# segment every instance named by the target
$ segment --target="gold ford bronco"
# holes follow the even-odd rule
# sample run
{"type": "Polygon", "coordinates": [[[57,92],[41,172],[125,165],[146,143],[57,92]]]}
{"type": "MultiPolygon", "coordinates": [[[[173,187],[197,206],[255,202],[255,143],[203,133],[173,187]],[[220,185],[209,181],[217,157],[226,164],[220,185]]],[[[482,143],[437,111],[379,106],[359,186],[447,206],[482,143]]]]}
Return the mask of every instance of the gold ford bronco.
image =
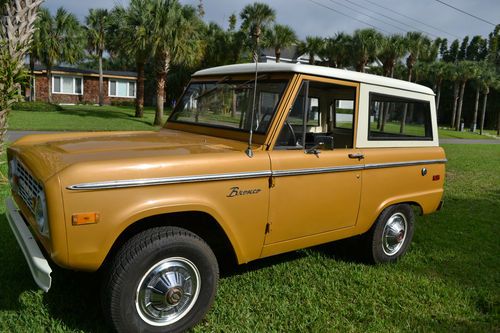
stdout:
{"type": "Polygon", "coordinates": [[[446,159],[443,149],[439,147],[434,95],[429,88],[408,82],[344,70],[296,64],[258,64],[240,64],[207,69],[195,73],[163,129],[156,132],[69,133],[25,136],[8,148],[9,175],[13,195],[6,200],[8,220],[38,285],[47,292],[51,284],[49,260],[56,265],[73,270],[103,271],[102,301],[106,317],[118,332],[181,332],[199,323],[213,302],[218,281],[220,260],[233,260],[239,264],[282,253],[363,234],[369,258],[376,263],[395,262],[407,251],[414,232],[414,208],[425,215],[441,208],[446,159]]]}

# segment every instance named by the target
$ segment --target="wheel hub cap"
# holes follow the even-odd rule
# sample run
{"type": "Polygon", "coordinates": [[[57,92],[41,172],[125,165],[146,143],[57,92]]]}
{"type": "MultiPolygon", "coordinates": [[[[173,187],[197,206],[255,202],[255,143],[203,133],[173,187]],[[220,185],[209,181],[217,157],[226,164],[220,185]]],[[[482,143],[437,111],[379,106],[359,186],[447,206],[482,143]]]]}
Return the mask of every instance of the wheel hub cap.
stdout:
{"type": "Polygon", "coordinates": [[[407,226],[407,222],[406,218],[403,214],[398,212],[392,215],[387,221],[384,227],[382,235],[382,245],[383,251],[386,255],[391,256],[397,254],[403,245],[406,237],[407,226]]]}
{"type": "Polygon", "coordinates": [[[186,258],[176,257],[163,260],[152,266],[144,275],[138,285],[135,303],[138,314],[147,323],[154,326],[164,326],[172,324],[178,321],[190,311],[196,302],[199,295],[201,284],[200,274],[196,266],[186,258]]]}

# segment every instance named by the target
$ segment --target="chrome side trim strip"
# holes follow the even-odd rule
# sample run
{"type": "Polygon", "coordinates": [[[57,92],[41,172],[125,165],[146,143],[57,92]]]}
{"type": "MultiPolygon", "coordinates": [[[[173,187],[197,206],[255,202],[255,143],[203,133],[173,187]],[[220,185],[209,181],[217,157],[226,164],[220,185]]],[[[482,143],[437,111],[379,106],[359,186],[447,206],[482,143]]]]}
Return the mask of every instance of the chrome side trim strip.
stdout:
{"type": "Polygon", "coordinates": [[[399,162],[381,163],[369,164],[365,164],[364,168],[367,169],[390,168],[395,167],[407,166],[411,166],[427,164],[437,164],[446,163],[448,159],[436,159],[434,160],[419,160],[415,161],[399,162]]]}
{"type": "Polygon", "coordinates": [[[72,190],[86,190],[105,189],[120,188],[144,186],[163,185],[169,184],[214,181],[225,180],[242,179],[266,177],[271,176],[271,171],[258,171],[254,172],[231,173],[223,174],[213,174],[190,176],[169,177],[161,178],[148,178],[144,179],[122,180],[98,182],[86,183],[79,184],[68,186],[67,189],[72,190]]]}
{"type": "Polygon", "coordinates": [[[268,177],[280,177],[301,175],[340,172],[370,169],[388,168],[397,167],[446,163],[448,159],[438,159],[434,160],[423,160],[403,162],[380,163],[360,165],[352,165],[333,167],[297,169],[270,171],[262,171],[219,174],[213,174],[189,176],[170,177],[160,178],[152,178],[125,180],[121,180],[85,183],[68,186],[67,190],[88,190],[107,189],[132,187],[161,185],[183,183],[229,180],[268,177]]]}
{"type": "Polygon", "coordinates": [[[347,171],[361,170],[364,169],[364,165],[349,165],[347,166],[331,167],[319,168],[297,169],[285,170],[281,170],[273,171],[272,174],[273,177],[291,176],[300,175],[314,174],[329,173],[347,171]]]}

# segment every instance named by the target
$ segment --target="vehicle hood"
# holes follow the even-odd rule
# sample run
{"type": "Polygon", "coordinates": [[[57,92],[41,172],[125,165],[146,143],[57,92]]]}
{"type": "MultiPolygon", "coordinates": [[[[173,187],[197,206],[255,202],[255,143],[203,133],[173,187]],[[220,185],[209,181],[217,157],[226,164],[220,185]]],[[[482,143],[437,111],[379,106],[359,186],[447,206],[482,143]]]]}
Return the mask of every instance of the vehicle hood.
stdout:
{"type": "Polygon", "coordinates": [[[147,164],[151,166],[163,163],[164,164],[175,159],[184,161],[209,154],[217,154],[231,152],[243,152],[246,146],[243,142],[173,130],[163,129],[157,132],[94,132],[30,135],[15,142],[9,149],[9,156],[16,155],[39,179],[43,181],[60,171],[70,166],[78,164],[89,164],[97,166],[112,165],[130,166],[140,164],[147,164]]]}

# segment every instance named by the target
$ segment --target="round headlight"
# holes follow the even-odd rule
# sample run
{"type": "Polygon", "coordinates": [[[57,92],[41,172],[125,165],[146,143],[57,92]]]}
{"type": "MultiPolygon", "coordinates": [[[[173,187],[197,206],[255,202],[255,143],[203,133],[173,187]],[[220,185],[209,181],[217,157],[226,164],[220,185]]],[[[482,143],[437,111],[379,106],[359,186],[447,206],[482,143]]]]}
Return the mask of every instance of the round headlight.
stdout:
{"type": "Polygon", "coordinates": [[[35,211],[35,216],[36,220],[40,233],[44,235],[48,235],[49,230],[48,229],[48,223],[47,212],[45,196],[43,191],[42,191],[37,194],[36,200],[35,211]]]}

